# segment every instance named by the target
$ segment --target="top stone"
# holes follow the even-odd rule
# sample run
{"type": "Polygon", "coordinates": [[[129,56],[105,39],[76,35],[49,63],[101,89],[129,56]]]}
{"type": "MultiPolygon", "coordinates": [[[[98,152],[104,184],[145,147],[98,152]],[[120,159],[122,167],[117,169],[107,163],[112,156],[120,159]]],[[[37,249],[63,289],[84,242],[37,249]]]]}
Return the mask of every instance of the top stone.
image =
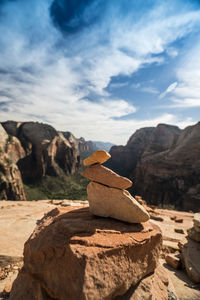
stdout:
{"type": "Polygon", "coordinates": [[[105,162],[111,157],[109,153],[104,150],[98,150],[96,151],[89,157],[84,160],[83,163],[85,166],[89,166],[97,163],[101,164],[105,162]]]}

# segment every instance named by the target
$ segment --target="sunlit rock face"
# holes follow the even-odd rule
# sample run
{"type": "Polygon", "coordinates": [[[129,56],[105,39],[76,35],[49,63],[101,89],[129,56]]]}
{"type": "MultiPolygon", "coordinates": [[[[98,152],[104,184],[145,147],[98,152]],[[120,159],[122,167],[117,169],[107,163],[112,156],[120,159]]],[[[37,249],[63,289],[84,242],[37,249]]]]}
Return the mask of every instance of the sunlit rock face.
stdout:
{"type": "Polygon", "coordinates": [[[71,134],[68,140],[62,133],[55,130],[52,126],[45,124],[34,122],[26,122],[20,123],[9,121],[2,124],[8,134],[16,136],[19,140],[25,152],[25,156],[17,161],[18,166],[24,182],[31,182],[40,179],[46,175],[60,176],[63,174],[71,174],[78,170],[80,161],[79,153],[77,144],[75,140],[74,141],[71,134]]]}
{"type": "Polygon", "coordinates": [[[22,181],[21,174],[17,165],[17,161],[25,156],[25,153],[18,139],[12,136],[7,134],[3,127],[2,127],[0,123],[0,199],[7,200],[27,200],[23,189],[23,185],[22,181]]]}
{"type": "Polygon", "coordinates": [[[148,203],[157,205],[161,204],[166,205],[172,204],[178,209],[198,211],[200,204],[200,122],[195,125],[188,127],[181,131],[178,127],[162,124],[159,125],[155,128],[144,128],[136,131],[129,140],[126,146],[112,147],[110,151],[111,158],[105,165],[123,176],[126,176],[133,181],[133,193],[142,195],[144,199],[148,201],[148,203]]]}

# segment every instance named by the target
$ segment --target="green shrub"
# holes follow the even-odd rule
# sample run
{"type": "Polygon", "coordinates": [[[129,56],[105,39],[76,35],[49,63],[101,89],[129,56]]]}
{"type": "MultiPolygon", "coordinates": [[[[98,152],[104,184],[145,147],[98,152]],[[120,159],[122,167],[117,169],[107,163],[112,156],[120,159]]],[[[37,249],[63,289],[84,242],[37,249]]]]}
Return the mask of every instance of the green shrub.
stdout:
{"type": "Polygon", "coordinates": [[[87,194],[86,189],[89,181],[83,177],[82,177],[80,173],[74,173],[76,174],[60,177],[46,176],[38,182],[30,185],[24,185],[25,192],[28,200],[32,200],[53,199],[59,199],[82,200],[87,200],[87,194]]]}

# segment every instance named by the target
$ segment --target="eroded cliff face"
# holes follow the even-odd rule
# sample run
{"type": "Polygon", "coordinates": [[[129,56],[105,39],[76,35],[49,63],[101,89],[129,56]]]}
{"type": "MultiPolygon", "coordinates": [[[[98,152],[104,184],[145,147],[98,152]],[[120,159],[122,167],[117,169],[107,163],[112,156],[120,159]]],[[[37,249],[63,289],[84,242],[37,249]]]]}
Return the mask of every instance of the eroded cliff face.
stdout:
{"type": "Polygon", "coordinates": [[[66,174],[73,174],[79,167],[80,160],[79,156],[79,152],[76,144],[69,134],[69,140],[60,132],[56,131],[52,126],[45,124],[34,122],[25,122],[21,123],[10,121],[1,124],[7,132],[7,133],[18,138],[25,152],[25,156],[19,159],[17,163],[24,182],[31,182],[40,179],[46,175],[60,176],[66,174]]]}
{"type": "Polygon", "coordinates": [[[159,124],[156,128],[144,128],[136,131],[129,140],[126,146],[112,147],[110,152],[111,158],[107,164],[110,168],[124,176],[129,177],[134,183],[132,192],[135,194],[141,194],[149,203],[159,205],[170,204],[174,205],[178,209],[198,211],[200,204],[200,122],[195,125],[188,127],[182,131],[177,127],[163,124],[159,124]]]}
{"type": "Polygon", "coordinates": [[[2,127],[0,123],[0,199],[9,200],[27,200],[24,192],[21,174],[17,165],[17,161],[25,156],[25,152],[22,147],[18,139],[12,136],[7,134],[3,127],[2,127]]]}

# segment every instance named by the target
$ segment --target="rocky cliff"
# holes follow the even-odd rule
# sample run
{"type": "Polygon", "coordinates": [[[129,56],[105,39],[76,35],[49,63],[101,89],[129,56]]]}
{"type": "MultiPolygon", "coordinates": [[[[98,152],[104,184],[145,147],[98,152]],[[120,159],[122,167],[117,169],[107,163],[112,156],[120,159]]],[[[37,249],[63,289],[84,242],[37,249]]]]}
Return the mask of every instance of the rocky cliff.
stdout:
{"type": "Polygon", "coordinates": [[[8,134],[17,138],[20,142],[25,152],[25,156],[19,159],[17,163],[24,182],[32,182],[40,179],[46,175],[55,176],[59,176],[63,174],[73,174],[79,167],[79,153],[76,142],[73,139],[72,135],[68,134],[68,137],[64,136],[63,133],[56,131],[52,126],[45,124],[34,122],[25,122],[21,123],[12,121],[2,122],[2,125],[8,134]]]}
{"type": "Polygon", "coordinates": [[[115,146],[110,149],[111,158],[106,165],[121,175],[129,177],[134,183],[134,189],[133,193],[140,194],[151,204],[161,205],[170,204],[174,205],[177,209],[192,210],[197,211],[200,206],[200,122],[193,126],[190,126],[183,130],[181,130],[177,127],[163,124],[159,124],[156,128],[152,127],[138,130],[131,136],[126,146],[115,146]]]}
{"type": "Polygon", "coordinates": [[[21,159],[25,156],[25,152],[17,138],[7,134],[0,123],[0,198],[5,200],[9,199],[18,200],[27,200],[23,189],[23,185],[22,181],[21,174],[17,165],[17,161],[21,159]]]}

